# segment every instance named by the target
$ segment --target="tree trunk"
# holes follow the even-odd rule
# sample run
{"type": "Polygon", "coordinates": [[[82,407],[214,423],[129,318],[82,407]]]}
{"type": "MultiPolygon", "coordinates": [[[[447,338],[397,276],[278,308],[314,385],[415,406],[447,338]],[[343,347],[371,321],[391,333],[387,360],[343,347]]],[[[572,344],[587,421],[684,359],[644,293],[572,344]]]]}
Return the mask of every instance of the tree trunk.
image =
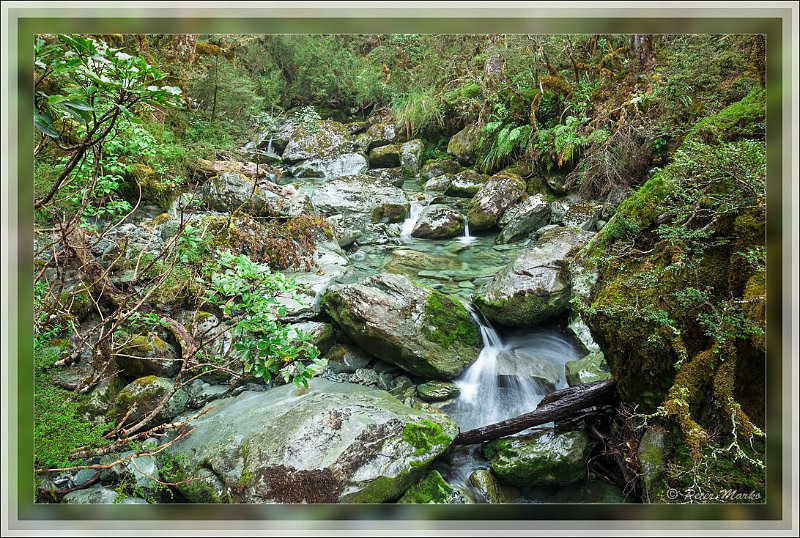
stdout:
{"type": "Polygon", "coordinates": [[[534,411],[497,423],[460,433],[453,441],[453,445],[475,444],[517,433],[531,427],[570,417],[575,414],[590,407],[611,402],[615,396],[615,380],[607,380],[573,387],[554,392],[546,396],[534,411]]]}

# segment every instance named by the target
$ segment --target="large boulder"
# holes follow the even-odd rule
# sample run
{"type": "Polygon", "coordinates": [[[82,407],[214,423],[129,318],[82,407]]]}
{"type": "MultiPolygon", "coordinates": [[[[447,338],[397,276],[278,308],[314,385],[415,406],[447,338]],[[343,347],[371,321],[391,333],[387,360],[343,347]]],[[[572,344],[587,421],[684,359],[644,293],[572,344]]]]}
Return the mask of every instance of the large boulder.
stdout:
{"type": "Polygon", "coordinates": [[[543,194],[537,194],[512,207],[505,212],[498,223],[502,230],[497,239],[497,243],[509,243],[523,239],[540,228],[548,224],[550,217],[550,206],[543,194]]]}
{"type": "Polygon", "coordinates": [[[314,210],[313,205],[306,195],[295,192],[290,188],[281,187],[277,185],[262,181],[256,183],[244,175],[234,172],[226,172],[207,181],[203,186],[201,193],[206,206],[211,210],[223,212],[233,212],[241,207],[245,212],[258,216],[296,216],[302,214],[311,214],[314,210]]]}
{"type": "Polygon", "coordinates": [[[496,225],[505,211],[516,203],[525,192],[526,185],[520,177],[508,174],[510,175],[493,175],[488,181],[481,186],[470,202],[468,210],[468,216],[470,227],[475,231],[489,229],[496,225]]]}
{"type": "Polygon", "coordinates": [[[426,192],[441,193],[445,193],[450,186],[453,180],[452,176],[448,175],[440,175],[432,178],[425,182],[424,189],[426,192]]]}
{"type": "Polygon", "coordinates": [[[537,240],[533,247],[521,253],[515,261],[505,267],[489,282],[476,292],[475,301],[489,320],[505,325],[520,327],[532,326],[546,319],[569,310],[571,293],[570,277],[567,265],[573,254],[593,237],[593,233],[573,228],[558,227],[544,234],[537,240]]]}
{"type": "Polygon", "coordinates": [[[536,355],[523,348],[514,348],[501,351],[497,357],[497,374],[501,384],[510,385],[517,381],[531,382],[547,392],[555,390],[561,378],[559,367],[553,359],[536,355]]]}
{"type": "Polygon", "coordinates": [[[587,460],[589,449],[589,437],[584,431],[557,432],[553,431],[545,431],[518,437],[501,438],[483,445],[483,452],[491,461],[491,469],[501,482],[516,486],[566,486],[580,482],[587,478],[587,460]]]}
{"type": "Polygon", "coordinates": [[[159,409],[152,419],[148,421],[148,427],[155,426],[169,421],[184,411],[188,403],[188,393],[183,387],[175,391],[175,381],[167,378],[152,376],[146,376],[135,380],[122,389],[116,396],[112,407],[108,414],[108,418],[114,421],[120,420],[128,414],[126,424],[133,424],[143,419],[158,408],[159,409]],[[162,406],[161,402],[172,392],[166,404],[162,406]]]}
{"type": "Polygon", "coordinates": [[[329,159],[345,153],[352,152],[354,145],[348,130],[343,124],[330,120],[323,120],[317,123],[315,130],[298,123],[293,130],[291,139],[287,144],[282,155],[283,161],[290,164],[303,160],[314,159],[329,159]]]}
{"type": "Polygon", "coordinates": [[[409,177],[415,177],[420,171],[422,162],[422,158],[425,148],[425,143],[419,139],[416,139],[403,143],[401,147],[400,158],[400,165],[404,176],[409,177]]]}
{"type": "Polygon", "coordinates": [[[180,483],[177,487],[191,502],[292,503],[378,503],[395,501],[425,474],[427,466],[446,449],[458,431],[451,419],[440,413],[431,414],[409,408],[385,391],[348,383],[335,383],[317,377],[306,390],[289,384],[263,392],[244,392],[236,397],[214,401],[209,411],[192,422],[193,434],[170,445],[169,449],[183,476],[202,476],[201,480],[180,483]]]}
{"type": "Polygon", "coordinates": [[[328,179],[351,175],[356,175],[364,173],[368,168],[367,160],[363,155],[356,153],[346,153],[333,158],[313,159],[302,161],[292,167],[291,172],[294,177],[304,178],[309,177],[320,177],[328,179]]]}
{"type": "Polygon", "coordinates": [[[370,168],[389,168],[401,166],[401,158],[402,146],[399,144],[390,144],[392,145],[381,146],[371,149],[368,155],[368,159],[370,168]]]}
{"type": "Polygon", "coordinates": [[[471,165],[475,163],[476,153],[480,140],[480,132],[477,126],[471,125],[466,127],[454,135],[450,140],[447,147],[447,152],[455,157],[461,165],[471,165]]]}
{"type": "Polygon", "coordinates": [[[464,228],[464,217],[459,213],[442,204],[434,204],[426,207],[423,210],[414,228],[411,233],[413,237],[429,239],[448,239],[463,234],[464,228]]]}
{"type": "Polygon", "coordinates": [[[384,271],[391,273],[413,276],[417,276],[420,271],[452,271],[457,272],[463,269],[463,263],[455,254],[440,254],[402,248],[393,250],[389,255],[384,265],[384,271]]]}
{"type": "Polygon", "coordinates": [[[373,124],[366,129],[367,130],[356,138],[356,143],[363,151],[368,152],[374,148],[388,145],[397,141],[398,139],[396,127],[390,123],[379,122],[373,124]]]}
{"type": "Polygon", "coordinates": [[[445,195],[464,198],[471,198],[476,195],[489,178],[488,177],[473,170],[465,170],[454,175],[451,180],[445,191],[445,195]]]}
{"type": "Polygon", "coordinates": [[[415,375],[437,379],[454,379],[477,358],[480,342],[478,329],[470,314],[462,304],[439,292],[421,287],[403,276],[391,274],[379,274],[357,284],[331,286],[323,300],[325,310],[349,337],[369,353],[415,375]]]}
{"type": "Polygon", "coordinates": [[[364,175],[375,178],[390,184],[396,187],[402,187],[405,181],[405,178],[400,167],[396,167],[392,168],[384,168],[368,169],[364,174],[364,175]]]}
{"type": "Polygon", "coordinates": [[[567,362],[565,366],[565,370],[567,383],[571,386],[586,384],[609,379],[611,376],[608,365],[601,350],[589,354],[581,359],[567,362]]]}
{"type": "Polygon", "coordinates": [[[408,208],[408,203],[405,193],[399,188],[368,176],[359,176],[346,176],[327,183],[318,189],[314,194],[314,202],[318,209],[326,215],[333,215],[340,214],[346,217],[355,217],[355,220],[365,220],[369,223],[376,223],[384,219],[394,223],[405,219],[408,208]]]}
{"type": "Polygon", "coordinates": [[[586,230],[594,230],[602,212],[603,204],[600,202],[592,200],[587,200],[571,205],[563,217],[563,222],[565,226],[570,226],[580,228],[586,230]]]}

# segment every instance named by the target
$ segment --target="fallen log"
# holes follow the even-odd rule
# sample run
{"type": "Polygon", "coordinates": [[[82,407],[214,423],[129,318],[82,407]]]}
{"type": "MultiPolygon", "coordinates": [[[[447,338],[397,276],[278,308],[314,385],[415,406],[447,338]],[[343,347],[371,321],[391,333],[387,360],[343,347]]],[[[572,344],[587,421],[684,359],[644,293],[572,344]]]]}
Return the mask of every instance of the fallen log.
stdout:
{"type": "Polygon", "coordinates": [[[452,444],[457,445],[476,444],[514,434],[534,426],[568,418],[588,408],[611,402],[615,395],[615,381],[611,379],[564,389],[549,394],[534,411],[503,421],[464,432],[457,435],[452,444]]]}

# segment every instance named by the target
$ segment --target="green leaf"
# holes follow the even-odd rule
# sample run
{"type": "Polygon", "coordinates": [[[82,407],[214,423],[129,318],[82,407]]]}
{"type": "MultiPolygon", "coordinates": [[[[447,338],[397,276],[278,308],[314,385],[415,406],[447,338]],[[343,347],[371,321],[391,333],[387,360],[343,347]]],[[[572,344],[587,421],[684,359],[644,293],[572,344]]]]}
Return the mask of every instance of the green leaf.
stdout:
{"type": "Polygon", "coordinates": [[[49,115],[35,112],[34,115],[34,124],[35,128],[51,138],[58,139],[60,136],[53,125],[52,120],[49,115]]]}

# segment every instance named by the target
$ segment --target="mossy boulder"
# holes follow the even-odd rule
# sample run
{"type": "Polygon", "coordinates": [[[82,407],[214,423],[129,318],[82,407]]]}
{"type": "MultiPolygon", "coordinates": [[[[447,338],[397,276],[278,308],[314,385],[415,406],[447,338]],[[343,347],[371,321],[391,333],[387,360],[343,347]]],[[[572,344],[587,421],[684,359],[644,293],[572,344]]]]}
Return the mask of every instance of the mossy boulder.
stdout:
{"type": "Polygon", "coordinates": [[[400,167],[395,167],[391,168],[379,168],[366,170],[363,174],[369,177],[372,177],[392,185],[395,187],[402,187],[405,181],[405,177],[400,167]]]}
{"type": "Polygon", "coordinates": [[[515,261],[505,267],[490,281],[475,292],[474,300],[489,320],[508,326],[520,327],[533,326],[544,320],[562,313],[569,309],[571,296],[571,284],[568,263],[577,250],[592,238],[592,233],[572,228],[558,227],[542,235],[531,248],[522,252],[515,261]]]}
{"type": "Polygon", "coordinates": [[[447,239],[458,236],[463,234],[464,228],[464,217],[459,213],[451,209],[449,206],[441,204],[433,204],[424,208],[419,217],[417,223],[411,233],[413,237],[428,239],[447,239]]]}
{"type": "Polygon", "coordinates": [[[589,354],[581,359],[567,362],[565,366],[566,375],[566,379],[569,386],[574,386],[609,379],[611,378],[609,368],[601,351],[597,351],[589,354]]]}
{"type": "MultiPolygon", "coordinates": [[[[471,198],[475,196],[481,188],[487,181],[489,177],[470,169],[456,173],[451,180],[445,189],[445,195],[450,196],[464,198],[471,198]]],[[[426,189],[429,187],[426,183],[426,189]]]]}
{"type": "Polygon", "coordinates": [[[444,160],[429,161],[422,166],[419,174],[421,182],[426,182],[432,178],[444,175],[454,175],[460,172],[462,169],[461,165],[455,160],[449,159],[444,160]]]}
{"type": "Polygon", "coordinates": [[[472,490],[477,502],[495,504],[507,502],[502,487],[489,469],[480,469],[473,472],[469,477],[469,482],[472,487],[472,490]]]}
{"type": "Polygon", "coordinates": [[[402,144],[400,152],[400,164],[404,177],[414,177],[419,174],[422,163],[422,157],[425,150],[425,142],[419,139],[414,139],[402,144]]]}
{"type": "Polygon", "coordinates": [[[504,438],[489,442],[483,446],[483,452],[491,461],[491,469],[501,482],[516,486],[565,486],[575,484],[587,478],[587,461],[589,449],[589,438],[585,431],[572,431],[566,432],[544,431],[525,436],[504,438]]]}
{"type": "Polygon", "coordinates": [[[369,223],[376,223],[385,219],[390,222],[402,221],[408,213],[408,201],[404,191],[390,184],[365,175],[357,176],[347,176],[328,182],[317,190],[314,194],[314,202],[317,208],[326,215],[340,215],[369,223]]]}
{"type": "Polygon", "coordinates": [[[285,163],[292,164],[302,160],[315,159],[328,159],[336,157],[344,153],[351,153],[354,148],[353,140],[346,126],[338,122],[330,120],[322,120],[313,128],[299,124],[295,124],[291,137],[282,154],[282,158],[285,163]]]}
{"type": "Polygon", "coordinates": [[[570,206],[567,210],[563,218],[563,225],[580,228],[584,230],[594,230],[600,217],[603,207],[603,203],[593,200],[589,200],[579,202],[570,206]]]}
{"type": "Polygon", "coordinates": [[[78,411],[84,419],[96,425],[106,421],[106,415],[113,406],[116,396],[126,387],[126,383],[121,376],[116,375],[109,378],[108,377],[100,381],[92,390],[86,399],[82,401],[78,408],[78,411]]]}
{"type": "Polygon", "coordinates": [[[398,503],[429,504],[464,504],[466,500],[463,494],[448,484],[444,479],[439,472],[434,470],[429,472],[425,477],[412,487],[397,501],[398,503]]]}
{"type": "Polygon", "coordinates": [[[478,147],[480,140],[480,129],[475,125],[471,125],[466,127],[451,137],[447,147],[447,152],[455,157],[460,164],[467,166],[474,164],[478,147]]]}
{"type": "Polygon", "coordinates": [[[366,368],[374,358],[358,347],[345,344],[336,344],[327,353],[324,357],[327,361],[326,369],[335,374],[342,373],[353,373],[360,369],[366,368]]]}
{"type": "MultiPolygon", "coordinates": [[[[176,382],[165,377],[147,376],[135,380],[123,388],[116,396],[111,409],[108,414],[109,419],[117,421],[121,419],[132,409],[125,423],[133,424],[139,421],[156,409],[167,395],[173,391],[176,382]]],[[[188,403],[188,392],[183,388],[179,388],[160,409],[154,417],[148,422],[148,426],[152,427],[169,421],[184,411],[188,403]]]]}
{"type": "Polygon", "coordinates": [[[338,156],[330,158],[320,158],[304,160],[291,167],[291,172],[292,176],[300,178],[319,177],[328,179],[351,175],[361,174],[367,171],[368,167],[367,161],[365,157],[358,153],[345,153],[338,156]]]}
{"type": "Polygon", "coordinates": [[[496,225],[505,211],[516,203],[525,192],[525,182],[516,175],[494,175],[480,187],[470,202],[467,215],[471,229],[476,231],[490,229],[496,225]]]}
{"type": "MultiPolygon", "coordinates": [[[[379,503],[396,501],[425,474],[429,464],[445,450],[458,432],[456,425],[443,413],[427,413],[409,408],[385,391],[348,383],[335,383],[319,378],[312,381],[308,389],[299,389],[291,384],[260,392],[244,392],[238,396],[214,401],[210,410],[192,422],[193,433],[170,446],[169,450],[182,476],[213,476],[206,488],[205,498],[218,501],[230,493],[229,501],[247,503],[379,503]]],[[[191,481],[177,486],[182,493],[193,495],[191,481]]]]}
{"type": "Polygon", "coordinates": [[[477,326],[469,313],[461,303],[439,292],[419,286],[403,276],[383,273],[369,278],[357,284],[331,286],[323,298],[323,308],[345,334],[370,354],[416,375],[436,379],[452,379],[466,369],[477,357],[480,341],[477,326]]]}
{"type": "Polygon", "coordinates": [[[356,139],[356,145],[363,151],[368,152],[375,148],[392,144],[398,141],[398,135],[396,127],[392,123],[386,122],[377,122],[369,126],[364,133],[360,134],[356,139]]]}
{"type": "Polygon", "coordinates": [[[314,214],[314,207],[310,200],[305,194],[293,193],[275,186],[274,191],[284,191],[280,194],[266,188],[260,183],[256,183],[242,174],[234,172],[225,172],[211,179],[204,184],[201,191],[204,203],[209,209],[222,212],[233,212],[239,209],[256,216],[296,216],[302,214],[314,214]]]}
{"type": "Polygon", "coordinates": [[[523,239],[542,227],[548,224],[550,217],[550,205],[543,194],[538,194],[518,203],[507,210],[500,219],[498,224],[502,228],[496,239],[498,243],[509,243],[523,239]]]}
{"type": "Polygon", "coordinates": [[[130,168],[130,175],[140,190],[142,199],[157,204],[164,210],[168,210],[172,202],[179,193],[177,183],[168,177],[164,177],[149,166],[142,163],[134,163],[130,168]]]}
{"type": "Polygon", "coordinates": [[[368,155],[368,160],[370,168],[389,168],[401,166],[401,153],[402,149],[400,144],[392,144],[389,145],[377,147],[371,150],[368,155]]]}
{"type": "Polygon", "coordinates": [[[637,455],[641,472],[642,498],[644,502],[658,502],[664,494],[668,485],[666,473],[665,452],[665,432],[657,427],[649,427],[640,440],[637,455]]]}
{"type": "Polygon", "coordinates": [[[160,377],[171,377],[178,373],[182,362],[178,352],[169,344],[154,334],[135,334],[122,338],[120,346],[116,350],[115,359],[123,374],[131,378],[138,378],[153,375],[160,377]]]}

